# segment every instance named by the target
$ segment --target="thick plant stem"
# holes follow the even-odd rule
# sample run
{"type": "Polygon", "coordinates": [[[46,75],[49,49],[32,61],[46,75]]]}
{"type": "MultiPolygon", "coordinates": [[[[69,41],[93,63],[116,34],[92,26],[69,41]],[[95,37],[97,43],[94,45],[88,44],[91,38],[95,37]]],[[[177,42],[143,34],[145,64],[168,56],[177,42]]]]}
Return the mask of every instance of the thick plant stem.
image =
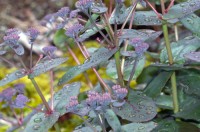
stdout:
{"type": "Polygon", "coordinates": [[[179,105],[178,101],[177,92],[176,77],[176,73],[174,71],[171,77],[172,92],[173,99],[174,113],[177,113],[179,110],[179,105]]]}
{"type": "Polygon", "coordinates": [[[39,87],[34,78],[33,78],[31,79],[30,79],[36,90],[42,100],[43,103],[48,111],[49,112],[51,112],[52,111],[48,104],[41,91],[39,87]]]}
{"type": "MultiPolygon", "coordinates": [[[[114,56],[115,60],[117,73],[118,77],[119,84],[123,87],[124,86],[123,75],[121,69],[120,53],[120,51],[117,51],[114,56]]],[[[117,36],[117,25],[115,22],[114,34],[115,38],[116,38],[114,43],[115,43],[116,46],[119,47],[118,42],[119,44],[117,36]]]]}
{"type": "Polygon", "coordinates": [[[117,51],[114,56],[116,64],[116,69],[117,71],[119,84],[123,87],[124,85],[123,78],[121,70],[120,57],[120,53],[121,52],[117,51]]]}
{"type": "Polygon", "coordinates": [[[168,31],[167,25],[164,21],[163,27],[162,25],[163,30],[164,38],[166,46],[168,56],[169,64],[172,65],[173,63],[173,58],[171,49],[169,40],[168,31]]]}
{"type": "MultiPolygon", "coordinates": [[[[177,94],[177,91],[176,78],[175,72],[174,72],[171,77],[172,92],[173,102],[174,109],[174,113],[177,113],[179,110],[179,106],[177,94]]],[[[168,30],[167,25],[165,22],[163,25],[163,30],[165,42],[168,56],[170,66],[171,65],[173,64],[173,58],[171,49],[168,35],[168,30]]]]}

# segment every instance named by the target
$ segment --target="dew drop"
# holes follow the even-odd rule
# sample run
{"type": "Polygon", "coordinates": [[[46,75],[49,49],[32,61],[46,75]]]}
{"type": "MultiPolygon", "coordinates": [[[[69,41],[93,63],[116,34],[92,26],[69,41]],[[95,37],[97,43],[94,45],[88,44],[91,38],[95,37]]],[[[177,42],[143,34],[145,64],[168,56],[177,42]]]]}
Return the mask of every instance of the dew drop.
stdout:
{"type": "Polygon", "coordinates": [[[188,18],[187,17],[187,22],[191,24],[194,24],[194,21],[192,19],[188,18]]]}
{"type": "Polygon", "coordinates": [[[35,123],[39,123],[43,120],[40,118],[35,118],[34,121],[35,123]]]}
{"type": "Polygon", "coordinates": [[[34,125],[33,128],[35,130],[39,130],[40,126],[38,125],[34,125]]]}
{"type": "Polygon", "coordinates": [[[144,126],[140,126],[138,129],[138,130],[142,130],[146,128],[144,126]]]}
{"type": "Polygon", "coordinates": [[[180,6],[183,7],[186,5],[183,3],[181,3],[180,6]]]}

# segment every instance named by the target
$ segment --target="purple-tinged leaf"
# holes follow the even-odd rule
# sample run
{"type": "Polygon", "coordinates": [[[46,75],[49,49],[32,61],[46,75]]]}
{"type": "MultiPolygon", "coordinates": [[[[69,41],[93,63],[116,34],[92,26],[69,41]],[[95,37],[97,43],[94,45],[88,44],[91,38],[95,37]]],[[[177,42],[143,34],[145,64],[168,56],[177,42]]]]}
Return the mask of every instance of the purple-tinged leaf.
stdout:
{"type": "MultiPolygon", "coordinates": [[[[92,28],[87,29],[84,33],[79,36],[78,41],[83,41],[90,37],[98,32],[99,31],[95,28],[97,27],[92,27],[92,28]]],[[[101,30],[105,28],[105,26],[98,26],[99,29],[101,30]]]]}
{"type": "MultiPolygon", "coordinates": [[[[192,36],[190,36],[176,42],[171,43],[172,54],[173,56],[173,60],[175,64],[183,64],[185,61],[184,54],[196,51],[200,46],[200,39],[196,37],[192,36]]],[[[168,63],[168,57],[166,48],[165,48],[161,51],[160,56],[160,61],[163,63],[168,63]]]]}
{"type": "Polygon", "coordinates": [[[1,81],[0,79],[0,86],[6,85],[8,83],[23,77],[27,75],[27,72],[26,74],[25,69],[22,69],[18,70],[12,73],[6,75],[5,78],[4,77],[1,81]]]}
{"type": "Polygon", "coordinates": [[[24,132],[48,132],[49,129],[55,124],[58,119],[60,115],[60,113],[58,112],[53,112],[53,113],[48,115],[44,113],[38,112],[40,113],[38,113],[31,117],[30,121],[27,124],[24,130],[24,132]]]}
{"type": "Polygon", "coordinates": [[[139,11],[135,12],[134,20],[133,21],[133,25],[142,25],[146,26],[151,25],[162,25],[162,22],[158,17],[154,11],[139,11]]]}
{"type": "Polygon", "coordinates": [[[54,108],[56,112],[57,110],[60,114],[61,115],[65,114],[66,113],[67,113],[66,107],[69,103],[70,101],[70,97],[75,96],[77,96],[78,95],[80,91],[81,83],[77,82],[74,83],[65,85],[63,88],[56,93],[55,92],[54,99],[54,108]]]}
{"type": "Polygon", "coordinates": [[[189,0],[186,2],[182,2],[179,4],[177,4],[171,7],[169,11],[163,16],[163,19],[167,20],[168,22],[175,23],[179,21],[179,18],[182,18],[188,15],[193,13],[195,11],[200,9],[200,0],[189,0]]]}
{"type": "Polygon", "coordinates": [[[126,29],[125,29],[120,33],[119,34],[119,38],[122,39],[131,39],[129,40],[136,39],[141,39],[141,41],[148,42],[150,42],[154,40],[162,34],[162,31],[156,31],[147,29],[143,30],[126,29]]]}
{"type": "Polygon", "coordinates": [[[68,58],[54,58],[56,59],[47,60],[43,62],[39,63],[35,66],[32,68],[32,73],[28,75],[30,76],[27,77],[32,78],[33,78],[39,75],[52,69],[53,68],[54,68],[67,61],[68,58]]]}
{"type": "Polygon", "coordinates": [[[102,3],[93,3],[91,7],[91,12],[98,14],[100,14],[104,13],[109,9],[102,3]]]}
{"type": "Polygon", "coordinates": [[[2,55],[6,53],[8,51],[2,50],[0,50],[0,55],[2,55]]]}
{"type": "Polygon", "coordinates": [[[136,51],[121,51],[121,53],[120,51],[121,55],[128,57],[136,57],[137,56],[135,52],[136,51]]]}
{"type": "Polygon", "coordinates": [[[107,61],[118,49],[119,48],[115,48],[111,50],[105,48],[101,48],[99,49],[93,53],[93,55],[87,60],[86,60],[84,64],[73,67],[66,72],[59,81],[58,84],[59,85],[65,84],[64,83],[69,81],[76,76],[81,73],[89,69],[94,67],[103,62],[107,61]]]}
{"type": "Polygon", "coordinates": [[[156,126],[157,128],[157,123],[153,122],[147,122],[145,123],[133,123],[127,124],[122,126],[122,131],[125,132],[151,132],[156,126]]]}
{"type": "Polygon", "coordinates": [[[126,102],[124,99],[122,102],[118,102],[118,101],[113,102],[113,104],[111,104],[115,107],[122,107],[126,102]]]}
{"type": "Polygon", "coordinates": [[[189,60],[197,62],[200,62],[200,52],[192,52],[184,54],[184,57],[189,60]]]}
{"type": "Polygon", "coordinates": [[[114,112],[118,115],[124,119],[134,122],[143,122],[148,121],[152,119],[156,116],[157,112],[157,108],[156,108],[155,104],[152,99],[144,95],[140,92],[135,92],[137,91],[130,90],[129,92],[128,99],[125,104],[121,107],[113,107],[114,112]]]}
{"type": "MultiPolygon", "coordinates": [[[[83,128],[77,128],[79,129],[74,128],[76,129],[72,132],[94,132],[93,128],[87,127],[81,127],[83,128]]],[[[93,126],[98,132],[102,131],[101,127],[99,126],[93,126]]]]}
{"type": "Polygon", "coordinates": [[[114,23],[120,24],[124,23],[128,15],[132,8],[132,6],[128,7],[130,8],[126,8],[126,6],[122,3],[118,4],[117,4],[110,17],[109,22],[111,24],[116,24],[114,23]]]}
{"type": "Polygon", "coordinates": [[[14,50],[16,54],[21,55],[25,54],[24,53],[24,47],[20,44],[10,44],[9,46],[14,50]]]}

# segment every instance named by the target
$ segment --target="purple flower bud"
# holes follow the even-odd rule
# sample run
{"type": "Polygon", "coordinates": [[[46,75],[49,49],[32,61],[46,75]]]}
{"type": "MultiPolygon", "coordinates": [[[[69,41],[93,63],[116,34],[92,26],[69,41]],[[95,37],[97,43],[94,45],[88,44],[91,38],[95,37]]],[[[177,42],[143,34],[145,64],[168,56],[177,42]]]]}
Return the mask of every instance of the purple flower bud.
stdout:
{"type": "Polygon", "coordinates": [[[79,106],[78,100],[76,96],[74,96],[70,97],[70,99],[69,103],[66,107],[67,111],[69,112],[73,112],[74,113],[78,112],[78,104],[79,106]]]}
{"type": "Polygon", "coordinates": [[[16,95],[18,96],[16,97],[14,107],[17,108],[24,108],[26,104],[26,103],[30,101],[27,97],[22,94],[18,94],[20,95],[16,95]]]}
{"type": "Polygon", "coordinates": [[[69,7],[64,7],[59,10],[58,11],[56,14],[57,17],[61,17],[64,18],[68,15],[70,11],[69,7]]]}
{"type": "Polygon", "coordinates": [[[135,51],[136,55],[140,57],[143,56],[144,52],[146,52],[149,47],[150,46],[146,43],[144,43],[140,44],[140,45],[135,47],[135,51]]]}
{"type": "Polygon", "coordinates": [[[25,85],[23,84],[18,84],[14,85],[14,89],[18,92],[16,93],[23,94],[24,94],[24,89],[25,85]]]}
{"type": "Polygon", "coordinates": [[[27,34],[30,38],[31,44],[34,40],[35,42],[35,40],[39,34],[39,31],[36,29],[32,27],[28,29],[27,34]]]}
{"type": "Polygon", "coordinates": [[[78,0],[76,3],[76,7],[83,10],[86,9],[90,8],[94,1],[95,0],[78,0]]]}
{"type": "Polygon", "coordinates": [[[3,37],[4,41],[9,44],[17,44],[19,39],[20,38],[18,34],[12,33],[11,34],[7,34],[9,35],[3,37]]]}
{"type": "Polygon", "coordinates": [[[50,14],[46,15],[41,21],[40,24],[44,26],[46,26],[47,23],[53,23],[54,22],[56,18],[55,17],[55,13],[50,14]]]}
{"type": "Polygon", "coordinates": [[[17,29],[15,28],[11,28],[6,31],[6,35],[15,34],[19,34],[21,32],[17,29]]]}
{"type": "Polygon", "coordinates": [[[47,55],[54,58],[55,57],[54,52],[58,49],[54,46],[49,46],[45,47],[42,49],[45,55],[47,55]]]}
{"type": "Polygon", "coordinates": [[[119,85],[115,85],[112,87],[114,95],[117,99],[122,100],[127,96],[128,90],[125,88],[121,88],[121,86],[119,85]]]}
{"type": "Polygon", "coordinates": [[[88,98],[86,100],[87,105],[91,107],[92,109],[96,109],[98,107],[100,100],[101,96],[99,95],[100,94],[94,91],[89,91],[88,94],[88,98]]]}
{"type": "Polygon", "coordinates": [[[67,30],[65,33],[66,35],[72,38],[75,38],[83,28],[84,27],[80,24],[78,23],[69,28],[67,30]]]}
{"type": "Polygon", "coordinates": [[[105,93],[101,96],[100,101],[101,106],[108,106],[110,104],[112,99],[111,100],[111,95],[109,93],[105,93]]]}
{"type": "Polygon", "coordinates": [[[7,101],[11,101],[13,96],[16,94],[16,90],[12,88],[6,88],[5,91],[4,89],[0,95],[1,101],[3,100],[7,101]]]}
{"type": "Polygon", "coordinates": [[[70,12],[70,18],[74,18],[77,17],[79,10],[77,9],[78,10],[74,10],[70,12]]]}

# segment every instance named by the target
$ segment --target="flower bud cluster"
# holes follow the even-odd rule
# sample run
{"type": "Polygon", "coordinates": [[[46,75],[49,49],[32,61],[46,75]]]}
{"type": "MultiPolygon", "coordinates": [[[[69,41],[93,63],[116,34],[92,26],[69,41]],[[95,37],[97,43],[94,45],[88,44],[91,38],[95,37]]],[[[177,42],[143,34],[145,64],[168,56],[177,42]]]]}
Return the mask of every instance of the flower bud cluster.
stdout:
{"type": "Polygon", "coordinates": [[[117,100],[122,100],[127,96],[128,90],[125,88],[121,88],[121,86],[119,85],[116,85],[112,86],[112,87],[114,95],[117,100]]]}
{"type": "Polygon", "coordinates": [[[28,29],[27,34],[28,35],[30,39],[30,43],[32,44],[36,39],[39,34],[39,31],[36,29],[32,27],[28,29]]]}
{"type": "Polygon", "coordinates": [[[84,10],[90,8],[94,1],[95,0],[79,0],[76,2],[76,6],[79,10],[80,9],[84,10]]]}
{"type": "Polygon", "coordinates": [[[6,34],[3,38],[6,43],[14,45],[18,44],[18,41],[20,37],[19,35],[20,33],[18,29],[14,28],[10,29],[9,28],[6,32],[6,34]]]}
{"type": "Polygon", "coordinates": [[[72,38],[76,38],[76,37],[83,28],[83,25],[82,25],[78,23],[76,24],[75,24],[67,29],[65,33],[66,35],[72,38]]]}
{"type": "Polygon", "coordinates": [[[74,96],[70,97],[70,99],[69,103],[66,107],[67,111],[69,112],[73,112],[74,113],[78,112],[78,105],[79,105],[78,101],[77,96],[74,96]]]}
{"type": "Polygon", "coordinates": [[[53,53],[58,49],[54,46],[47,46],[42,49],[45,55],[49,56],[51,58],[55,58],[55,54],[53,53]]]}
{"type": "Polygon", "coordinates": [[[0,93],[0,101],[4,101],[6,104],[7,105],[11,106],[9,107],[20,108],[24,108],[27,102],[29,102],[29,100],[24,94],[24,84],[18,84],[14,85],[14,88],[7,88],[0,93]],[[16,98],[15,99],[14,101],[13,99],[15,95],[16,97],[16,94],[18,94],[16,98]]]}

